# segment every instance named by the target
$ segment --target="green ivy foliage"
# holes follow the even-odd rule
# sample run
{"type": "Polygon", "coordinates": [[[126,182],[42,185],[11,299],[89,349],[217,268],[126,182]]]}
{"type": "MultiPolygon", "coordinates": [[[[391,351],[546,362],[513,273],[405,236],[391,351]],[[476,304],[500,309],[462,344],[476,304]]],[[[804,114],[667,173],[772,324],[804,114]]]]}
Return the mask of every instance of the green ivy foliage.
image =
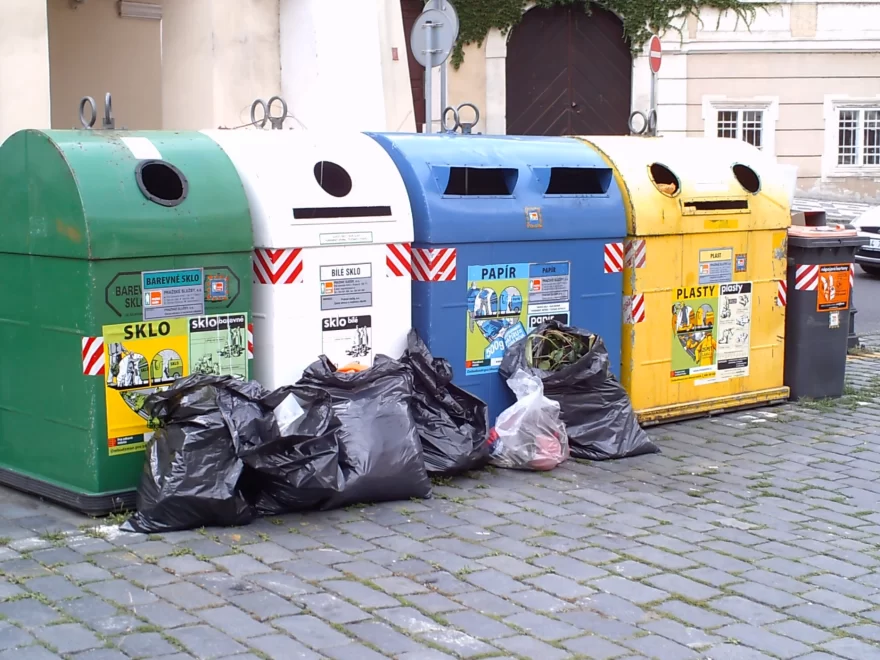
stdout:
{"type": "MultiPolygon", "coordinates": [[[[613,12],[621,17],[625,36],[634,55],[639,53],[653,34],[661,34],[670,29],[677,29],[672,24],[690,15],[698,16],[701,8],[712,8],[722,11],[731,11],[748,26],[752,23],[758,9],[766,8],[769,2],[743,2],[739,0],[596,0],[593,4],[586,0],[535,0],[535,6],[547,8],[557,5],[580,5],[589,13],[591,4],[613,12]]],[[[460,19],[460,34],[450,60],[455,68],[459,68],[464,59],[463,46],[472,43],[481,45],[492,28],[497,28],[505,34],[522,20],[524,10],[530,0],[453,0],[460,19]]]]}

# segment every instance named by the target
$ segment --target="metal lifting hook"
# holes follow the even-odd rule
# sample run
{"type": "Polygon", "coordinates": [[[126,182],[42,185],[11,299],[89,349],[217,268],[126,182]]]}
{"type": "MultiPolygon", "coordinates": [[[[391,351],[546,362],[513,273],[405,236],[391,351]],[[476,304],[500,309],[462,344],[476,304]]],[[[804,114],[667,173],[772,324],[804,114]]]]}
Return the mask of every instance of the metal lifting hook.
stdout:
{"type": "MultiPolygon", "coordinates": [[[[80,121],[84,129],[90,130],[93,128],[97,118],[97,112],[95,100],[89,96],[84,96],[79,103],[79,115],[80,121]],[[90,118],[86,120],[84,112],[87,104],[90,108],[90,118]]],[[[108,130],[115,129],[115,120],[112,113],[112,102],[111,95],[108,91],[105,96],[105,100],[104,115],[102,121],[102,130],[108,130]]]]}
{"type": "Polygon", "coordinates": [[[250,116],[252,124],[260,128],[264,128],[268,122],[273,130],[281,130],[283,126],[284,121],[288,115],[288,107],[285,101],[281,97],[276,95],[269,99],[268,103],[261,99],[256,99],[252,104],[250,111],[250,116]],[[277,100],[281,105],[281,116],[275,116],[271,115],[272,106],[277,100]],[[263,116],[259,121],[256,117],[256,109],[262,106],[263,116]]]}
{"type": "Polygon", "coordinates": [[[465,135],[472,134],[472,130],[478,123],[480,119],[480,114],[479,110],[475,104],[467,102],[460,105],[456,108],[449,106],[443,112],[441,119],[441,124],[444,132],[451,134],[455,133],[460,129],[461,133],[465,135]],[[460,111],[465,107],[470,108],[474,111],[474,120],[471,122],[462,122],[460,118],[460,111]],[[447,118],[450,111],[452,112],[454,122],[451,127],[447,122],[447,118]]]}
{"type": "Polygon", "coordinates": [[[634,111],[630,116],[628,123],[629,129],[633,135],[643,135],[656,136],[657,120],[657,113],[656,109],[652,109],[647,116],[642,111],[634,111]],[[637,128],[634,121],[637,117],[641,119],[641,126],[637,128]]]}

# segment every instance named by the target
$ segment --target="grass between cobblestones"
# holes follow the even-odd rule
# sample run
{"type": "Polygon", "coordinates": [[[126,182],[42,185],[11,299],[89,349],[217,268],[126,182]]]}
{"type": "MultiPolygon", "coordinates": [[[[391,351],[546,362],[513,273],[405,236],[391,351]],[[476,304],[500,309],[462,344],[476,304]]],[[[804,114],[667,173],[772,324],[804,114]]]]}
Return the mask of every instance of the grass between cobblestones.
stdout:
{"type": "Polygon", "coordinates": [[[93,521],[5,490],[0,498],[0,660],[116,660],[140,657],[270,659],[303,658],[429,660],[448,658],[727,660],[869,660],[880,657],[880,416],[880,362],[872,352],[850,356],[846,394],[836,401],[812,401],[668,425],[650,430],[664,453],[615,462],[571,462],[548,474],[489,469],[457,479],[435,479],[435,499],[351,507],[344,510],[260,520],[248,527],[150,535],[123,534],[115,528],[125,516],[93,521]]]}

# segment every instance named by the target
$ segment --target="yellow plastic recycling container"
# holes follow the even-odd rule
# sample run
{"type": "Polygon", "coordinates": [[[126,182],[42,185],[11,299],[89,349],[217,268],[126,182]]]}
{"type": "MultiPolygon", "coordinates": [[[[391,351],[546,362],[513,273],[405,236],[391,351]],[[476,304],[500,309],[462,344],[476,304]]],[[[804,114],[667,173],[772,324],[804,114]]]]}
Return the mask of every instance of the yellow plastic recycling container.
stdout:
{"type": "Polygon", "coordinates": [[[627,206],[628,233],[619,262],[612,258],[610,268],[621,267],[624,273],[624,298],[621,378],[641,423],[648,424],[788,400],[789,390],[783,386],[786,282],[786,240],[790,219],[790,203],[781,172],[773,160],[751,145],[739,140],[705,138],[579,137],[582,141],[599,151],[614,170],[627,206]]]}

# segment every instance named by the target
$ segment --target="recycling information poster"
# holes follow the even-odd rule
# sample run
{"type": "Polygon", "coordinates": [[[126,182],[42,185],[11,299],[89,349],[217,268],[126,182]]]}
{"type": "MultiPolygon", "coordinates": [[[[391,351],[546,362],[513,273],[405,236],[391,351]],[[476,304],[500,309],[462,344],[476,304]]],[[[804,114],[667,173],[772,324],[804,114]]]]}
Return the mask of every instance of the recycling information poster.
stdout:
{"type": "Polygon", "coordinates": [[[114,456],[143,450],[152,429],[151,421],[143,406],[147,397],[158,390],[166,389],[178,378],[195,373],[247,377],[247,314],[224,315],[181,318],[103,326],[105,360],[105,386],[109,455],[114,456]]]}
{"type": "Polygon", "coordinates": [[[711,384],[749,375],[752,298],[752,282],[729,282],[701,286],[679,287],[673,291],[672,326],[671,379],[675,381],[694,380],[696,385],[711,384]]]}
{"type": "Polygon", "coordinates": [[[568,324],[570,311],[570,262],[551,262],[541,264],[519,263],[468,267],[466,358],[466,375],[476,375],[497,372],[507,348],[524,338],[535,327],[551,319],[568,324]]]}

